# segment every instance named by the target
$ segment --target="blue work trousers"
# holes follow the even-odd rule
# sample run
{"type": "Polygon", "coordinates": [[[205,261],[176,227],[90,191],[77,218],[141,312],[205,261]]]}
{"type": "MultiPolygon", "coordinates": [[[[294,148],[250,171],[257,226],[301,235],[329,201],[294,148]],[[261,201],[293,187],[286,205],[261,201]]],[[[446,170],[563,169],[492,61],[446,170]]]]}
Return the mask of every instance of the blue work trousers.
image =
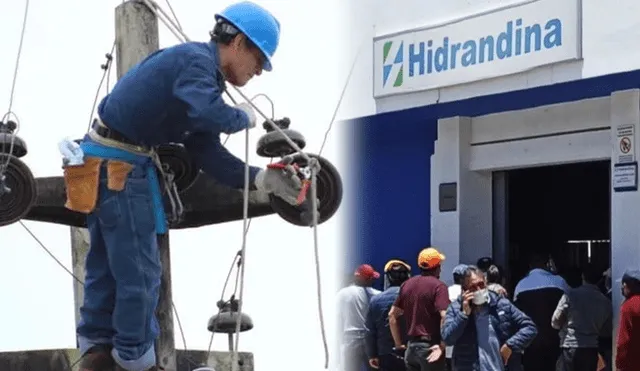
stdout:
{"type": "Polygon", "coordinates": [[[86,218],[90,235],[90,249],[86,258],[86,274],[84,290],[84,303],[80,310],[81,318],[77,331],[80,350],[82,354],[96,344],[109,344],[113,346],[112,356],[120,366],[128,370],[140,370],[152,367],[156,363],[154,343],[159,334],[159,328],[155,313],[158,301],[162,272],[158,247],[151,189],[146,166],[136,165],[130,173],[124,189],[118,192],[107,189],[107,173],[104,162],[101,170],[97,208],[86,218]]]}

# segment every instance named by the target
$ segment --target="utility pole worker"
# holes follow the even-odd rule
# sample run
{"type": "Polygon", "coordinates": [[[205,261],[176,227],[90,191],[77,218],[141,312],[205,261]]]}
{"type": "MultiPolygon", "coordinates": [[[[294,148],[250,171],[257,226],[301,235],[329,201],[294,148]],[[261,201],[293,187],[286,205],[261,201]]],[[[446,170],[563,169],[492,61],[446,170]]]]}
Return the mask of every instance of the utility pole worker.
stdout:
{"type": "MultiPolygon", "coordinates": [[[[85,157],[82,165],[65,166],[65,180],[67,188],[67,207],[86,214],[90,240],[90,250],[86,258],[86,274],[83,305],[80,310],[81,319],[77,329],[78,340],[83,360],[79,369],[86,371],[157,371],[154,343],[160,333],[155,313],[157,305],[162,271],[156,235],[166,233],[167,228],[152,148],[165,143],[182,143],[201,169],[222,183],[235,188],[244,188],[244,162],[230,153],[221,143],[220,133],[232,134],[256,126],[256,116],[248,103],[240,103],[235,108],[226,104],[222,97],[225,81],[237,86],[243,86],[255,76],[272,69],[271,60],[279,44],[280,25],[277,19],[264,8],[249,2],[240,2],[225,9],[215,16],[216,22],[209,42],[189,42],[154,52],[130,70],[117,83],[110,94],[101,101],[92,130],[80,144],[85,157]]],[[[281,169],[250,167],[251,188],[271,193],[294,205],[301,188],[299,177],[281,169]]]]}

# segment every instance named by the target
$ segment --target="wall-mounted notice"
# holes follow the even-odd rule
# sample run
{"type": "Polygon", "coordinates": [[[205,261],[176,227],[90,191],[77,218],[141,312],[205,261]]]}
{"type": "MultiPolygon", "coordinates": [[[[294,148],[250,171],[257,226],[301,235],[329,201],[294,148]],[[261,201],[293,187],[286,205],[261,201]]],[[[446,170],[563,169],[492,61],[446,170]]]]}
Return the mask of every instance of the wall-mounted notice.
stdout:
{"type": "Polygon", "coordinates": [[[617,153],[615,161],[616,164],[622,164],[631,163],[635,162],[635,147],[634,132],[635,128],[633,124],[630,125],[617,126],[617,143],[616,147],[617,153]]]}

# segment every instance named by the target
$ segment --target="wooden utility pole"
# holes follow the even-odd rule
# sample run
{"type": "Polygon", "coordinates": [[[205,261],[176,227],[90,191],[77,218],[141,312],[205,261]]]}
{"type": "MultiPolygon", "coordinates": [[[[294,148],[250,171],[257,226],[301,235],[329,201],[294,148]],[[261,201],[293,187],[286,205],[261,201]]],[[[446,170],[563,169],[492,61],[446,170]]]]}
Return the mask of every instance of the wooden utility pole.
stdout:
{"type": "Polygon", "coordinates": [[[84,298],[84,288],[81,282],[83,282],[85,278],[85,262],[89,247],[89,234],[86,228],[71,227],[70,230],[73,274],[77,279],[73,279],[74,291],[75,313],[76,326],[80,320],[80,307],[82,306],[84,298]]]}
{"type": "MultiPolygon", "coordinates": [[[[119,79],[132,67],[150,54],[159,49],[159,37],[158,20],[154,13],[144,4],[135,0],[129,0],[117,7],[115,13],[116,55],[116,68],[119,79]]],[[[159,365],[168,371],[176,371],[176,356],[173,326],[172,297],[169,237],[168,233],[158,237],[158,242],[163,270],[159,303],[156,313],[160,326],[161,334],[156,344],[156,353],[159,365]]],[[[86,229],[71,227],[74,272],[82,280],[84,280],[84,263],[88,249],[88,237],[86,229]]],[[[79,320],[79,309],[83,301],[83,291],[80,285],[75,281],[74,286],[74,293],[76,305],[76,319],[79,320]]]]}

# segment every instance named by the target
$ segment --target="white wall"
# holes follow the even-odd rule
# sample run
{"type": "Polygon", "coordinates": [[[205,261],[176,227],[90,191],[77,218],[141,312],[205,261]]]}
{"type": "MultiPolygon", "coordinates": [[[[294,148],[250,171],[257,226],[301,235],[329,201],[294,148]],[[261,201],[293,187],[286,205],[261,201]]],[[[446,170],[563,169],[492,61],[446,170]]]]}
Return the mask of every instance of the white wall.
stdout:
{"type": "MultiPolygon", "coordinates": [[[[626,269],[636,269],[640,264],[640,231],[637,214],[640,207],[640,192],[612,192],[611,209],[612,217],[611,232],[613,293],[614,326],[617,334],[619,311],[622,300],[620,284],[615,281],[621,278],[626,269]]],[[[640,89],[612,93],[611,100],[611,152],[611,156],[615,159],[618,152],[617,126],[633,125],[636,134],[640,128],[640,89]]],[[[640,141],[637,134],[631,144],[637,148],[640,141]]],[[[636,161],[638,154],[636,149],[636,161]]]]}
{"type": "Polygon", "coordinates": [[[429,91],[382,98],[375,102],[372,95],[373,37],[442,22],[518,2],[511,0],[446,0],[351,0],[351,35],[346,35],[349,40],[367,40],[366,49],[359,54],[358,68],[351,81],[344,105],[350,109],[343,111],[342,117],[352,117],[396,110],[471,97],[539,86],[637,69],[640,64],[640,50],[636,45],[640,37],[640,2],[636,0],[619,0],[612,2],[597,0],[583,0],[583,60],[543,67],[524,73],[429,91]]]}
{"type": "MultiPolygon", "coordinates": [[[[469,264],[473,263],[480,257],[492,255],[492,203],[491,172],[470,171],[469,166],[471,158],[472,119],[467,117],[455,117],[438,120],[438,138],[435,143],[435,151],[431,159],[431,244],[439,248],[447,258],[443,265],[443,272],[451,272],[454,266],[461,262],[469,264]],[[438,199],[439,183],[457,183],[458,201],[456,211],[440,212],[438,199]]],[[[450,285],[451,273],[446,273],[441,276],[450,285]]]]}

